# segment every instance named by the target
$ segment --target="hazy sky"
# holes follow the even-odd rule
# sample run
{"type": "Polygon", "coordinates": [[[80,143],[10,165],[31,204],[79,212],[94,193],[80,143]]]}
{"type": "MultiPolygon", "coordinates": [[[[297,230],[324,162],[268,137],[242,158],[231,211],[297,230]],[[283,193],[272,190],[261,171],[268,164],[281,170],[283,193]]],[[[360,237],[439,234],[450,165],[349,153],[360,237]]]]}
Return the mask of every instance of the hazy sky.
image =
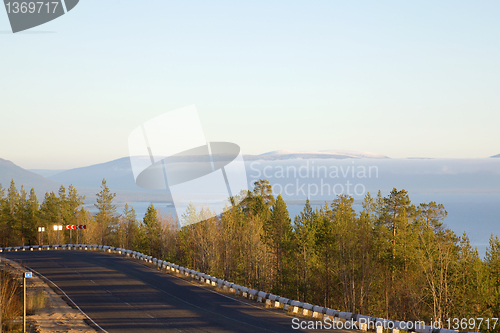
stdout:
{"type": "Polygon", "coordinates": [[[138,125],[158,115],[187,105],[196,104],[208,140],[238,143],[245,154],[258,154],[278,149],[303,150],[347,149],[369,151],[393,157],[485,157],[500,153],[500,1],[291,1],[248,1],[80,0],[79,5],[62,17],[24,33],[12,34],[5,10],[0,8],[0,158],[8,159],[25,168],[69,168],[103,162],[128,155],[128,135],[138,125]]]}

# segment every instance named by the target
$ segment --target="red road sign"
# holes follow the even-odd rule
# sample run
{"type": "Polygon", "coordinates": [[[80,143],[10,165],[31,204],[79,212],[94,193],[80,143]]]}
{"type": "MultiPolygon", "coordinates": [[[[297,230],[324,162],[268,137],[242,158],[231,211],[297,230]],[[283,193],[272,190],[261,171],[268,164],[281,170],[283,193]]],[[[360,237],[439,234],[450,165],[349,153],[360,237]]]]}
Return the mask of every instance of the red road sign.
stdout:
{"type": "Polygon", "coordinates": [[[72,229],[70,230],[79,229],[86,229],[86,225],[66,225],[66,229],[72,229]]]}

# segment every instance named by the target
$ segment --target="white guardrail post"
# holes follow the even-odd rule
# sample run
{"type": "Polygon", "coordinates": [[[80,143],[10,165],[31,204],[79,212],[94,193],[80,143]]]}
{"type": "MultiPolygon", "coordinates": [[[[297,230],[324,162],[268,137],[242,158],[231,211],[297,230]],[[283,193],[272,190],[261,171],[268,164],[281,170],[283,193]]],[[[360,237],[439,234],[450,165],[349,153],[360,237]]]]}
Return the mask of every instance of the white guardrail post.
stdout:
{"type": "Polygon", "coordinates": [[[190,269],[134,251],[114,247],[99,245],[71,244],[55,245],[39,245],[10,247],[0,248],[0,253],[5,252],[30,251],[55,250],[74,250],[97,251],[112,253],[151,263],[159,270],[164,270],[169,273],[176,273],[197,280],[201,282],[234,294],[257,302],[264,303],[266,307],[278,308],[282,309],[292,315],[297,315],[323,320],[328,318],[334,322],[339,321],[351,321],[356,322],[360,330],[365,331],[369,330],[381,333],[384,328],[389,330],[393,333],[398,333],[401,331],[423,333],[458,333],[458,331],[446,329],[438,329],[428,325],[417,325],[414,327],[412,322],[394,321],[347,312],[340,311],[297,301],[242,286],[190,269]]]}

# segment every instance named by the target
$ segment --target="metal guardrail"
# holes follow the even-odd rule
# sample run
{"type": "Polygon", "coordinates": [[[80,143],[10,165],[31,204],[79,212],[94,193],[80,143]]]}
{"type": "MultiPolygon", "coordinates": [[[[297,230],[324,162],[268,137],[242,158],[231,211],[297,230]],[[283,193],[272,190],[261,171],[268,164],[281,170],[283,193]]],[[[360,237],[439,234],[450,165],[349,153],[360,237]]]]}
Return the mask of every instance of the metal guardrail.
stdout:
{"type": "MultiPolygon", "coordinates": [[[[381,333],[383,329],[389,329],[394,333],[401,331],[424,333],[457,333],[460,331],[442,328],[438,328],[428,325],[416,325],[412,322],[397,321],[367,316],[354,313],[341,311],[293,300],[242,286],[190,269],[134,251],[115,247],[99,245],[73,244],[65,244],[61,245],[43,245],[8,247],[0,248],[0,252],[34,251],[49,250],[71,250],[100,251],[117,254],[154,264],[159,270],[164,269],[170,273],[175,273],[196,279],[201,282],[230,292],[236,295],[263,303],[270,307],[279,308],[292,314],[318,319],[324,319],[328,318],[334,321],[351,321],[356,324],[359,329],[365,331],[369,329],[381,333]]],[[[459,332],[462,333],[471,333],[469,332],[459,332]]]]}

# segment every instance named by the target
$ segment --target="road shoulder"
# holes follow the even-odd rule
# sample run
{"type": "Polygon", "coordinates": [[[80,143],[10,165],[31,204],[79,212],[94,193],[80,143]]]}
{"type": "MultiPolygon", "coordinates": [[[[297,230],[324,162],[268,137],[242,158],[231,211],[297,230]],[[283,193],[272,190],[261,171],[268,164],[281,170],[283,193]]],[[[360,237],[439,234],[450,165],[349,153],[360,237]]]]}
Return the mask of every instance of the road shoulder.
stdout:
{"type": "MultiPolygon", "coordinates": [[[[35,322],[37,332],[42,333],[58,332],[59,333],[95,333],[96,331],[86,323],[87,318],[77,309],[73,308],[64,300],[62,296],[58,294],[50,287],[46,281],[34,274],[32,278],[28,279],[27,286],[27,294],[36,294],[41,292],[45,295],[46,305],[44,308],[40,309],[33,315],[28,316],[27,320],[31,322],[35,322]]],[[[28,270],[15,261],[4,258],[2,258],[2,262],[7,264],[12,270],[16,271],[19,275],[28,270]]]]}

